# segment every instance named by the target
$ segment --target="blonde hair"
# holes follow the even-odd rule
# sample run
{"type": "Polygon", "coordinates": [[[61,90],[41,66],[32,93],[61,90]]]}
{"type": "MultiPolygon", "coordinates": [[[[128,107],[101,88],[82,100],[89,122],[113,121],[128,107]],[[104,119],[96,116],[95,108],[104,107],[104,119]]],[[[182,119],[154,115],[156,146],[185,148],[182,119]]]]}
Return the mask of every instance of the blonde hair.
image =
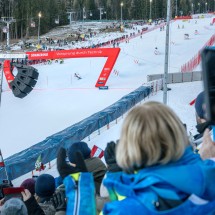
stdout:
{"type": "Polygon", "coordinates": [[[116,155],[117,163],[124,171],[128,172],[132,172],[137,169],[149,166],[160,164],[165,164],[171,161],[175,161],[179,159],[183,154],[185,149],[188,144],[188,138],[185,129],[183,125],[175,113],[167,106],[161,103],[157,102],[148,102],[140,106],[133,108],[128,114],[123,123],[120,140],[117,148],[116,155]]]}

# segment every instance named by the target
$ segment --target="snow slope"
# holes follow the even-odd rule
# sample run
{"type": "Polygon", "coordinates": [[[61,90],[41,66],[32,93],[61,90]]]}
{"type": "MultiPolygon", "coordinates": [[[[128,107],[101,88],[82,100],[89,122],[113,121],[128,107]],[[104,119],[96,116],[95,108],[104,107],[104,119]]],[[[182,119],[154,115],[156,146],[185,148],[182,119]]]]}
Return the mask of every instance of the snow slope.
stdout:
{"type": "MultiPolygon", "coordinates": [[[[115,102],[123,96],[134,90],[147,81],[147,75],[154,74],[163,73],[164,69],[164,60],[165,32],[158,29],[143,35],[142,40],[140,37],[133,39],[128,43],[120,43],[121,52],[114,68],[114,69],[120,72],[118,76],[112,73],[108,81],[109,91],[100,91],[94,87],[96,81],[106,59],[102,58],[71,59],[65,60],[64,64],[39,65],[35,66],[40,73],[38,82],[34,89],[26,98],[22,99],[15,98],[4,80],[3,87],[2,100],[0,112],[0,148],[4,157],[5,158],[45,139],[46,137],[62,130],[101,110],[115,102]],[[79,73],[83,79],[77,80],[74,76],[75,72],[79,73]],[[161,53],[160,55],[154,55],[154,49],[156,46],[161,53]],[[138,64],[133,61],[138,60],[138,64]]],[[[178,72],[181,65],[189,60],[196,54],[215,32],[215,26],[210,26],[210,19],[199,19],[196,25],[194,19],[189,22],[177,21],[172,23],[170,33],[172,43],[170,49],[170,61],[169,72],[178,72]],[[190,34],[190,40],[184,40],[184,33],[190,34]],[[184,29],[178,29],[178,25],[184,25],[184,29]],[[193,34],[197,28],[199,35],[193,34]]],[[[172,91],[168,91],[168,103],[188,126],[188,130],[194,130],[195,120],[193,107],[189,107],[189,102],[195,98],[195,97],[202,88],[201,82],[178,84],[172,85],[172,91]]],[[[98,141],[94,140],[90,143],[90,147],[95,143],[103,148],[109,140],[116,139],[119,134],[120,126],[119,124],[112,129],[98,137],[98,141]]],[[[162,92],[160,92],[150,98],[152,100],[162,101],[162,92]]]]}

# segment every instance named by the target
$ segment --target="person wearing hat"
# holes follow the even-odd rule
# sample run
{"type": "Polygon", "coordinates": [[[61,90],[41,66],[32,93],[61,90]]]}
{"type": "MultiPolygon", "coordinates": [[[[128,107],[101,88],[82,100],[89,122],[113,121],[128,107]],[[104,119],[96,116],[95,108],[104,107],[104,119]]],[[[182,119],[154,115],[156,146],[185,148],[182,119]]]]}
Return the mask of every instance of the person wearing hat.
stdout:
{"type": "Polygon", "coordinates": [[[205,106],[205,104],[204,91],[203,91],[201,92],[200,92],[196,98],[195,103],[196,119],[197,124],[200,124],[206,122],[205,106]]]}
{"type": "Polygon", "coordinates": [[[36,199],[42,209],[45,213],[47,215],[54,215],[56,211],[51,201],[52,198],[54,193],[55,193],[55,180],[53,176],[48,174],[41,174],[37,179],[35,185],[35,191],[36,199]]]}
{"type": "MultiPolygon", "coordinates": [[[[114,142],[114,141],[110,141],[112,142],[107,143],[107,145],[104,151],[104,156],[107,167],[107,172],[118,172],[123,170],[118,166],[118,165],[116,161],[116,149],[117,143],[114,142]]],[[[100,187],[100,193],[101,197],[106,198],[110,197],[109,196],[108,190],[106,188],[102,183],[100,187]]],[[[105,176],[104,179],[106,176],[105,174],[105,176]]]]}
{"type": "Polygon", "coordinates": [[[28,189],[33,196],[35,193],[35,182],[36,182],[33,178],[29,178],[25,180],[24,180],[20,186],[26,188],[24,189],[28,189]]]}
{"type": "Polygon", "coordinates": [[[28,215],[45,215],[44,211],[42,209],[36,200],[34,196],[28,189],[25,189],[25,190],[21,192],[23,201],[24,201],[26,207],[28,212],[28,215]]]}
{"type": "Polygon", "coordinates": [[[1,209],[1,213],[0,214],[3,215],[28,215],[28,212],[26,207],[23,201],[18,198],[12,198],[8,200],[7,200],[4,204],[1,209]]]}
{"type": "Polygon", "coordinates": [[[198,132],[198,134],[194,136],[194,141],[195,145],[198,145],[202,143],[202,140],[203,134],[205,130],[209,125],[209,122],[207,122],[206,117],[206,108],[205,104],[204,91],[203,91],[199,93],[195,101],[195,107],[196,117],[196,121],[197,123],[196,128],[198,132]]]}
{"type": "Polygon", "coordinates": [[[106,166],[105,165],[100,158],[96,157],[91,157],[91,150],[85,142],[74,142],[69,148],[67,153],[68,155],[69,162],[73,165],[75,165],[75,153],[78,151],[80,151],[83,156],[88,171],[93,173],[94,181],[95,182],[96,194],[100,195],[100,187],[104,176],[107,170],[106,166]]]}
{"type": "MultiPolygon", "coordinates": [[[[108,142],[106,147],[104,151],[104,156],[107,167],[107,172],[118,172],[123,170],[118,166],[118,165],[116,161],[116,148],[118,140],[116,143],[113,141],[110,142],[108,142]]],[[[101,198],[97,200],[97,205],[98,211],[102,211],[102,209],[106,203],[110,201],[109,196],[108,190],[106,188],[103,183],[102,183],[100,187],[100,194],[101,198]]],[[[104,178],[103,181],[106,177],[106,174],[104,178]]]]}
{"type": "Polygon", "coordinates": [[[203,160],[211,158],[215,158],[215,141],[214,143],[211,137],[211,131],[210,122],[207,121],[206,115],[206,111],[205,98],[204,91],[200,92],[197,97],[195,102],[196,120],[197,124],[196,127],[199,134],[195,135],[194,138],[194,144],[197,145],[198,152],[203,160]]]}

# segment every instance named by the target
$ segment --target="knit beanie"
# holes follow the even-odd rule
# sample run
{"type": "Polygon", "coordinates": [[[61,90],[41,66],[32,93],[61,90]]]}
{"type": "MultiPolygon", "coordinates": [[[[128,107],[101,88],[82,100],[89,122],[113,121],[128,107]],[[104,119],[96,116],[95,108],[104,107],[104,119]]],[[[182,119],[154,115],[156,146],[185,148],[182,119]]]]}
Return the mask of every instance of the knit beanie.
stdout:
{"type": "Polygon", "coordinates": [[[1,215],[28,215],[27,209],[24,203],[24,202],[17,198],[12,198],[8,200],[4,203],[4,204],[1,209],[1,215]]]}
{"type": "Polygon", "coordinates": [[[80,151],[82,154],[85,160],[86,159],[90,158],[91,149],[88,147],[87,143],[83,142],[77,142],[75,143],[74,143],[69,147],[68,152],[68,158],[70,162],[75,164],[76,163],[75,160],[75,153],[78,151],[80,151]]]}
{"type": "Polygon", "coordinates": [[[197,114],[199,118],[204,119],[205,119],[205,111],[203,109],[203,104],[205,104],[204,97],[204,91],[200,93],[197,97],[195,103],[195,109],[197,114]]]}
{"type": "Polygon", "coordinates": [[[55,190],[55,180],[53,176],[48,174],[43,174],[39,176],[36,181],[35,186],[35,193],[41,198],[48,198],[52,196],[54,194],[55,190]]]}
{"type": "Polygon", "coordinates": [[[33,196],[35,193],[35,182],[36,182],[33,178],[29,178],[29,179],[24,180],[20,186],[26,188],[24,189],[28,189],[33,196]]]}

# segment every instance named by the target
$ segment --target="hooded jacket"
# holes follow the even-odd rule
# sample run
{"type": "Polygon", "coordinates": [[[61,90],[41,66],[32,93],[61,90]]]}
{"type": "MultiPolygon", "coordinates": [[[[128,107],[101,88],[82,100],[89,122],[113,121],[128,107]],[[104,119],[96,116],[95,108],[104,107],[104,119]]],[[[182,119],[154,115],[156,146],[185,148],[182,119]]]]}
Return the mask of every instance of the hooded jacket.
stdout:
{"type": "Polygon", "coordinates": [[[164,165],[159,165],[145,168],[140,170],[135,174],[127,174],[122,172],[116,173],[108,173],[107,177],[104,181],[104,184],[107,188],[112,202],[106,204],[103,210],[103,214],[119,215],[122,214],[134,214],[155,215],[159,214],[166,215],[175,214],[173,215],[190,214],[200,215],[205,214],[215,214],[215,188],[214,184],[215,176],[215,162],[208,160],[203,162],[198,155],[193,154],[191,147],[188,147],[185,151],[184,155],[177,161],[164,165]]]}

